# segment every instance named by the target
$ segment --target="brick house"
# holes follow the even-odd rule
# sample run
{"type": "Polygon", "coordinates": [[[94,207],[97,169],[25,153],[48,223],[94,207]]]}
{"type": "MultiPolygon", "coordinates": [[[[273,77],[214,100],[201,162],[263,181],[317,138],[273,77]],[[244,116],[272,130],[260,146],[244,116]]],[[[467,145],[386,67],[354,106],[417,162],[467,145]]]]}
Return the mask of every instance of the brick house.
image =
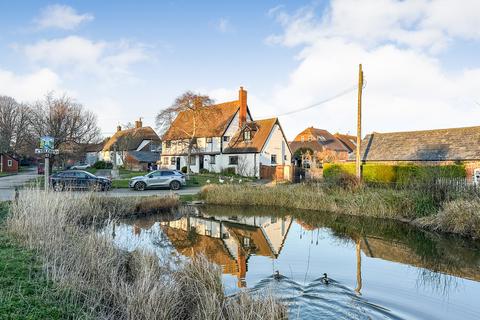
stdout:
{"type": "Polygon", "coordinates": [[[382,133],[374,132],[368,135],[362,140],[361,151],[361,159],[363,163],[382,163],[397,164],[408,163],[422,165],[443,165],[459,163],[463,164],[466,168],[467,178],[472,181],[475,170],[480,173],[480,126],[472,127],[455,128],[431,130],[402,132],[382,133]]]}
{"type": "Polygon", "coordinates": [[[19,161],[14,157],[8,154],[4,153],[0,153],[0,173],[17,173],[19,169],[19,161]]]}
{"type": "MultiPolygon", "coordinates": [[[[240,87],[238,100],[218,104],[210,106],[201,106],[195,110],[198,124],[195,136],[195,146],[191,152],[191,170],[196,173],[203,169],[218,173],[227,168],[233,168],[238,175],[260,177],[261,167],[284,167],[288,170],[291,159],[291,152],[281,126],[277,118],[258,120],[253,120],[247,104],[247,91],[240,87]]],[[[179,170],[187,164],[188,147],[186,143],[191,137],[184,132],[191,131],[194,121],[193,110],[187,110],[179,113],[163,137],[161,165],[166,168],[179,170]]]]}
{"type": "Polygon", "coordinates": [[[298,134],[292,142],[290,142],[290,147],[293,153],[305,152],[307,150],[314,154],[316,161],[323,162],[344,161],[348,159],[348,156],[351,151],[335,136],[326,130],[312,127],[309,127],[298,134]]]}

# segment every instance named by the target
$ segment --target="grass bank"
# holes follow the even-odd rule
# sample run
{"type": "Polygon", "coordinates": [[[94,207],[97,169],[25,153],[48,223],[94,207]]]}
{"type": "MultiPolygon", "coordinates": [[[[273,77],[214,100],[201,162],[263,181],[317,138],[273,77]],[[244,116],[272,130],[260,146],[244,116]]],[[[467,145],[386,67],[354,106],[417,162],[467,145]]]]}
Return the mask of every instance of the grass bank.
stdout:
{"type": "Polygon", "coordinates": [[[313,184],[301,184],[279,185],[274,187],[264,186],[241,186],[237,185],[207,186],[202,189],[200,197],[209,204],[274,206],[279,207],[323,211],[341,214],[345,214],[407,221],[421,227],[443,232],[452,233],[474,238],[480,238],[480,198],[476,192],[457,192],[452,190],[434,188],[404,189],[360,187],[351,189],[312,183],[313,184]]]}
{"type": "MultiPolygon", "coordinates": [[[[148,212],[162,198],[152,199],[152,203],[136,202],[132,199],[111,199],[93,194],[90,198],[78,197],[73,193],[47,193],[37,190],[21,193],[17,204],[12,205],[11,212],[6,221],[7,231],[27,248],[34,251],[41,260],[49,279],[62,288],[68,288],[71,292],[71,299],[77,305],[100,318],[119,319],[279,319],[285,315],[284,307],[268,296],[261,298],[243,294],[233,297],[225,297],[221,279],[221,270],[202,257],[183,262],[173,267],[163,259],[145,252],[128,252],[119,250],[105,237],[99,236],[96,228],[111,219],[121,218],[135,210],[139,214],[148,212]]],[[[165,203],[162,210],[167,213],[178,202],[178,198],[164,198],[165,203]]]]}
{"type": "Polygon", "coordinates": [[[71,300],[68,290],[57,287],[53,282],[48,280],[42,268],[42,264],[35,256],[34,251],[28,250],[16,243],[6,231],[3,222],[7,215],[10,206],[5,202],[0,202],[0,314],[2,319],[54,319],[81,318],[88,319],[92,317],[78,305],[71,300]]]}

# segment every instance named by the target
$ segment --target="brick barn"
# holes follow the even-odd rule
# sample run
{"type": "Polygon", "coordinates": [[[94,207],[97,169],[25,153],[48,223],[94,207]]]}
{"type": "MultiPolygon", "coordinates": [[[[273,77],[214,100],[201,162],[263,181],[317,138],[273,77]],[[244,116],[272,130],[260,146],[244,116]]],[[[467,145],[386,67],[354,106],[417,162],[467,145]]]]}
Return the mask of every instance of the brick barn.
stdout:
{"type": "Polygon", "coordinates": [[[436,165],[463,164],[465,167],[468,181],[472,181],[475,170],[480,173],[480,126],[470,127],[430,130],[402,132],[380,133],[374,132],[368,135],[363,139],[361,147],[361,159],[363,163],[413,164],[422,165],[436,165]]]}

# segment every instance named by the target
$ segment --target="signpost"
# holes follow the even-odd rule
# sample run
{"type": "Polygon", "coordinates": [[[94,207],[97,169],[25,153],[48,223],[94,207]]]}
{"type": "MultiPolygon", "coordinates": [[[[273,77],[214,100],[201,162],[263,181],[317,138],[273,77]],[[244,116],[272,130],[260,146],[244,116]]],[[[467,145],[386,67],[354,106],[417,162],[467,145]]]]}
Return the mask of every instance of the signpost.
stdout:
{"type": "Polygon", "coordinates": [[[51,155],[56,155],[60,154],[58,149],[54,149],[54,138],[49,136],[45,136],[40,138],[40,148],[36,149],[35,148],[35,153],[38,154],[43,154],[45,159],[44,166],[45,164],[44,173],[45,176],[44,181],[44,186],[45,190],[48,190],[49,186],[49,171],[50,167],[49,162],[51,155]]]}

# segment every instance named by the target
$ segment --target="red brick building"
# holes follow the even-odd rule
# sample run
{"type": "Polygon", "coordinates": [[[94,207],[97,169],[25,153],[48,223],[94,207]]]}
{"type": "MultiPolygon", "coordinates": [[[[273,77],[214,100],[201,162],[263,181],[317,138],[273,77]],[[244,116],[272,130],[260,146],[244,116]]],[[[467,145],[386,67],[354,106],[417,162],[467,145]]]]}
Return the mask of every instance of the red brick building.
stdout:
{"type": "Polygon", "coordinates": [[[17,173],[18,171],[19,163],[17,159],[12,156],[5,153],[0,153],[0,173],[17,173]]]}

